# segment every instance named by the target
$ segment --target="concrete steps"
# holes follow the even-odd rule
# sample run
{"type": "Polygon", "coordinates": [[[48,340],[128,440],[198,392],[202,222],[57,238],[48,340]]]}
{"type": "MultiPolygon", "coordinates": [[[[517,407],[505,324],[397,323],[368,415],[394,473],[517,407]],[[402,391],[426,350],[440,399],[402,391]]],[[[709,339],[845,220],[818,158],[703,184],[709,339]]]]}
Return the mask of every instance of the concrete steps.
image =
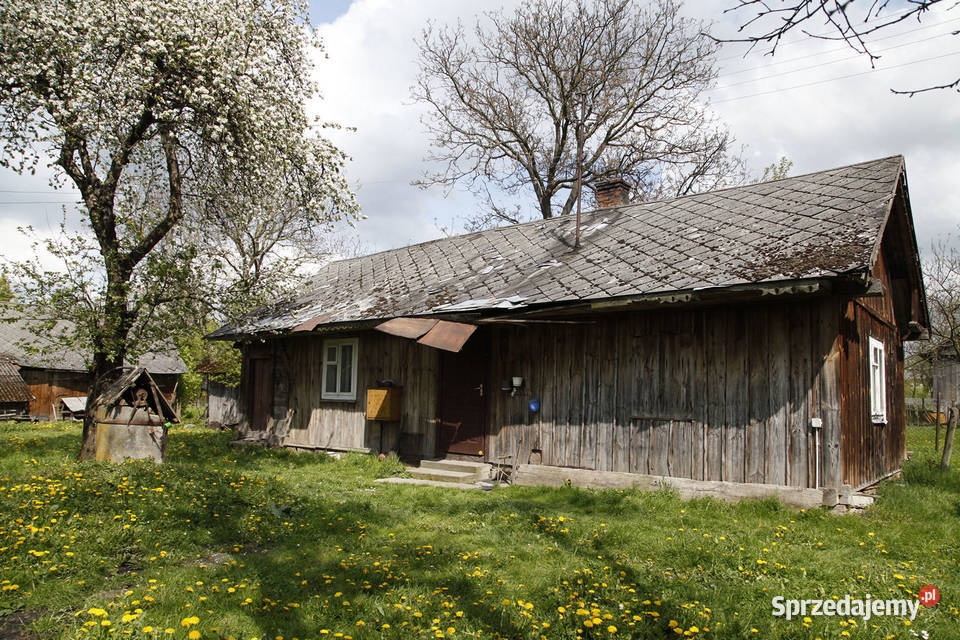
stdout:
{"type": "Polygon", "coordinates": [[[442,482],[469,483],[481,481],[490,477],[490,465],[480,462],[446,459],[426,459],[421,461],[419,467],[406,467],[412,477],[427,480],[442,482]]]}
{"type": "Polygon", "coordinates": [[[460,471],[448,469],[439,469],[423,467],[407,467],[407,472],[414,478],[441,482],[464,483],[474,482],[476,479],[476,473],[468,471],[460,471]]]}
{"type": "Polygon", "coordinates": [[[416,483],[442,484],[447,483],[454,485],[474,485],[490,479],[491,466],[487,463],[460,460],[442,459],[429,460],[425,459],[416,467],[408,466],[406,470],[414,480],[425,481],[416,483]]]}
{"type": "Polygon", "coordinates": [[[463,483],[443,481],[438,481],[415,478],[390,477],[377,479],[375,482],[391,484],[402,484],[411,485],[430,486],[446,488],[470,490],[492,490],[494,487],[492,483],[463,483]]]}

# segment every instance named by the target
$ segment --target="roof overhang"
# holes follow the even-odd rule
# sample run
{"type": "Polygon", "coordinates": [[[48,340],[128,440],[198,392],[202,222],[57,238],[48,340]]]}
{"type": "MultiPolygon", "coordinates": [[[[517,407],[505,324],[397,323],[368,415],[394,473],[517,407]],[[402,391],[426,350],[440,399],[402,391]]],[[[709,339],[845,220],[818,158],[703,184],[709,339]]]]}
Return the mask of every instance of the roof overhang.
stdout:
{"type": "Polygon", "coordinates": [[[710,288],[660,291],[633,295],[533,305],[519,308],[478,310],[463,312],[432,313],[428,315],[326,323],[318,316],[302,323],[291,330],[222,336],[208,336],[209,339],[253,342],[293,336],[338,334],[372,329],[443,350],[459,352],[480,324],[562,322],[564,317],[628,311],[693,306],[705,306],[734,303],[768,302],[785,299],[802,299],[827,295],[870,297],[883,295],[883,286],[864,269],[849,272],[810,278],[750,282],[710,288]]]}
{"type": "Polygon", "coordinates": [[[842,295],[862,297],[883,296],[882,284],[865,271],[856,271],[825,277],[738,284],[722,287],[655,292],[604,299],[581,301],[564,305],[535,308],[522,312],[482,318],[476,321],[481,324],[503,322],[536,322],[538,318],[553,318],[610,312],[635,311],[666,308],[704,306],[737,303],[770,302],[783,299],[802,299],[828,295],[842,295]]]}

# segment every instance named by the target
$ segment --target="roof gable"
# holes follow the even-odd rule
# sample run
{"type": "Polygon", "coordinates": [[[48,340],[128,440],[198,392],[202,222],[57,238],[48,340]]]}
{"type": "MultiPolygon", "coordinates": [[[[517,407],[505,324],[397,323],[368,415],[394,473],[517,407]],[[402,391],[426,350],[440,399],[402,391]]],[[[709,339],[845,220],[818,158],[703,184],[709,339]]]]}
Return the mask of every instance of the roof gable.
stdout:
{"type": "Polygon", "coordinates": [[[255,310],[235,326],[223,327],[210,336],[224,338],[260,333],[285,332],[297,327],[475,310],[489,311],[739,285],[826,277],[869,270],[903,170],[903,157],[896,156],[800,176],[667,200],[598,210],[582,215],[581,247],[573,248],[574,222],[570,217],[542,220],[437,240],[329,264],[305,283],[297,298],[255,310]]]}

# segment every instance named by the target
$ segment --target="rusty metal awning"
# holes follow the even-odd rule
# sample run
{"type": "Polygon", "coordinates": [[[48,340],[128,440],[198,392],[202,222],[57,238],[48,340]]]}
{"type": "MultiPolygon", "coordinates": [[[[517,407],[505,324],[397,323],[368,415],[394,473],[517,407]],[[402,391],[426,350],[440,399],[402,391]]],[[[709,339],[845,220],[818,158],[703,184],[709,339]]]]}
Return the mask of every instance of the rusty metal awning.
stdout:
{"type": "Polygon", "coordinates": [[[376,326],[375,329],[388,334],[411,339],[418,339],[436,326],[439,321],[435,319],[421,318],[413,318],[401,317],[389,320],[376,326]]]}
{"type": "Polygon", "coordinates": [[[470,337],[478,329],[476,325],[449,321],[423,318],[401,318],[392,319],[378,325],[374,329],[388,334],[415,340],[420,344],[452,352],[459,352],[470,337]]]}
{"type": "Polygon", "coordinates": [[[291,332],[309,332],[314,330],[318,326],[333,317],[334,314],[330,313],[311,318],[303,322],[292,329],[291,332]]]}

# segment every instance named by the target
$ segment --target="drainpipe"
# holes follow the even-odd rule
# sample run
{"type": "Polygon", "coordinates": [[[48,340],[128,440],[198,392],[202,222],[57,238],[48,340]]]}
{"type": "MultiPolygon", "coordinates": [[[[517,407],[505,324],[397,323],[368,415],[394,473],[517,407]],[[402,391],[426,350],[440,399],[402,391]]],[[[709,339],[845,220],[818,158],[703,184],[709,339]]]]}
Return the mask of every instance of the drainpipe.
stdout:
{"type": "Polygon", "coordinates": [[[815,481],[814,488],[819,488],[820,486],[821,465],[820,444],[820,435],[822,428],[822,418],[811,418],[811,428],[814,432],[815,438],[815,481]]]}

